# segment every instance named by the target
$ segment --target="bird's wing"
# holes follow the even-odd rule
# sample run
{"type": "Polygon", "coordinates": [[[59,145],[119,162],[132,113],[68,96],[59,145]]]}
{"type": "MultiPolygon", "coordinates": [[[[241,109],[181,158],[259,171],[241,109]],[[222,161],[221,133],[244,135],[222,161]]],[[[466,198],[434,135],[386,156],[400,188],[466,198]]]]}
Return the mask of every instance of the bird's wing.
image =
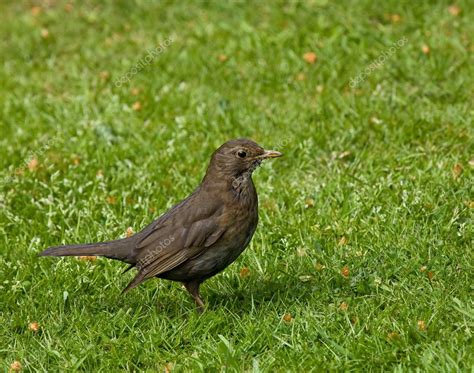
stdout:
{"type": "Polygon", "coordinates": [[[178,266],[187,260],[194,257],[207,248],[214,244],[226,230],[218,224],[222,213],[222,205],[215,202],[204,204],[194,201],[198,203],[184,204],[175,209],[171,209],[169,213],[161,218],[152,226],[145,230],[144,234],[136,244],[136,266],[139,271],[136,277],[124,291],[131,289],[147,279],[168,271],[178,266]]]}
{"type": "Polygon", "coordinates": [[[179,227],[173,226],[154,231],[147,239],[147,244],[139,256],[137,262],[137,267],[146,274],[146,278],[152,277],[172,269],[182,263],[186,260],[193,257],[216,242],[220,236],[224,233],[224,229],[220,228],[214,217],[193,222],[190,226],[183,226],[179,227]]]}

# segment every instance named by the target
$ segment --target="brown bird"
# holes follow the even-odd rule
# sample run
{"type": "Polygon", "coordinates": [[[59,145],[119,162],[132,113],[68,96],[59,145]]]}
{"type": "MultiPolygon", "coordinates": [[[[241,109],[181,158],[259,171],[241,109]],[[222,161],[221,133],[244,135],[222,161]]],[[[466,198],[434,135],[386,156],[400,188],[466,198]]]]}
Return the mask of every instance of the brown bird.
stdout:
{"type": "Polygon", "coordinates": [[[123,292],[130,290],[146,280],[155,277],[182,282],[195,301],[200,311],[204,310],[204,303],[199,292],[199,286],[205,280],[217,274],[237,259],[249,243],[255,231],[258,220],[258,199],[251,175],[264,159],[280,157],[281,152],[266,150],[253,141],[246,139],[239,139],[226,142],[213,153],[206,174],[198,188],[188,197],[153,222],[141,231],[130,237],[108,242],[51,247],[39,254],[41,256],[83,256],[87,255],[102,256],[131,264],[128,269],[135,267],[139,272],[123,292]]]}

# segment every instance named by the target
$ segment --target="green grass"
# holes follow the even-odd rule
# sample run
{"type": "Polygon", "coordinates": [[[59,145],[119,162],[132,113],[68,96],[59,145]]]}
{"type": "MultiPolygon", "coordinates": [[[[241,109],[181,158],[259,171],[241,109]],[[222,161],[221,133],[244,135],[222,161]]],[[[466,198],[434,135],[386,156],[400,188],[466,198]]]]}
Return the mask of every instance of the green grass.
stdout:
{"type": "Polygon", "coordinates": [[[391,1],[223,2],[85,1],[69,6],[61,1],[2,1],[0,7],[0,52],[3,58],[0,73],[0,251],[0,371],[7,371],[13,361],[19,361],[25,371],[162,371],[167,367],[177,371],[201,370],[216,371],[394,370],[471,371],[474,365],[473,243],[474,157],[473,93],[474,79],[474,7],[471,1],[457,1],[461,14],[450,14],[448,1],[391,1]],[[120,275],[125,266],[115,261],[38,258],[35,254],[50,245],[121,238],[129,226],[137,231],[187,195],[199,184],[212,151],[227,139],[248,136],[266,147],[284,151],[285,157],[264,165],[253,175],[260,197],[260,223],[251,244],[237,262],[201,286],[209,310],[199,316],[191,299],[178,284],[153,279],[124,297],[119,294],[134,274],[120,275]],[[174,41],[127,83],[119,87],[113,83],[167,38],[174,41]],[[354,89],[348,83],[402,37],[408,41],[354,89]],[[305,52],[315,52],[319,59],[311,65],[302,58],[305,52]],[[29,322],[39,322],[39,332],[28,329],[29,322]],[[239,276],[243,267],[250,269],[247,277],[239,276]],[[423,44],[429,45],[430,54],[422,53],[423,44]],[[347,265],[349,277],[340,273],[347,265]],[[141,110],[132,109],[138,100],[141,110]]]}

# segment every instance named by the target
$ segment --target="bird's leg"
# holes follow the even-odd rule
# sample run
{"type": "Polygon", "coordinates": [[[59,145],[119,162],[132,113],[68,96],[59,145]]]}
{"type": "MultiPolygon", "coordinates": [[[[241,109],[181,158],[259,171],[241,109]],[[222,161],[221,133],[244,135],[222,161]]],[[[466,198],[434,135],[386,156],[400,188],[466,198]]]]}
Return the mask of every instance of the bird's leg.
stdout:
{"type": "Polygon", "coordinates": [[[198,312],[202,313],[205,309],[205,305],[200,295],[199,291],[199,287],[201,282],[197,281],[191,281],[189,282],[185,282],[183,283],[188,292],[189,292],[194,299],[196,303],[198,308],[198,312]]]}

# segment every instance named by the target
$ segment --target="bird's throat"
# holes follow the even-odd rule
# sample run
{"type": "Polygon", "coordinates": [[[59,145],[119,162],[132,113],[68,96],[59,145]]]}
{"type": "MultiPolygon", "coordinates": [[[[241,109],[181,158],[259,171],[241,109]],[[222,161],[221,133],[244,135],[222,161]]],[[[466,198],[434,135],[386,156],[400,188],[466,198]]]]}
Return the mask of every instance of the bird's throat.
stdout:
{"type": "Polygon", "coordinates": [[[232,188],[237,191],[239,191],[243,189],[248,188],[252,182],[250,174],[246,172],[237,177],[234,177],[232,181],[232,188]]]}
{"type": "Polygon", "coordinates": [[[246,205],[251,204],[256,200],[256,193],[254,185],[251,177],[251,173],[246,173],[234,178],[232,181],[231,186],[234,197],[236,199],[242,204],[246,205]]]}

